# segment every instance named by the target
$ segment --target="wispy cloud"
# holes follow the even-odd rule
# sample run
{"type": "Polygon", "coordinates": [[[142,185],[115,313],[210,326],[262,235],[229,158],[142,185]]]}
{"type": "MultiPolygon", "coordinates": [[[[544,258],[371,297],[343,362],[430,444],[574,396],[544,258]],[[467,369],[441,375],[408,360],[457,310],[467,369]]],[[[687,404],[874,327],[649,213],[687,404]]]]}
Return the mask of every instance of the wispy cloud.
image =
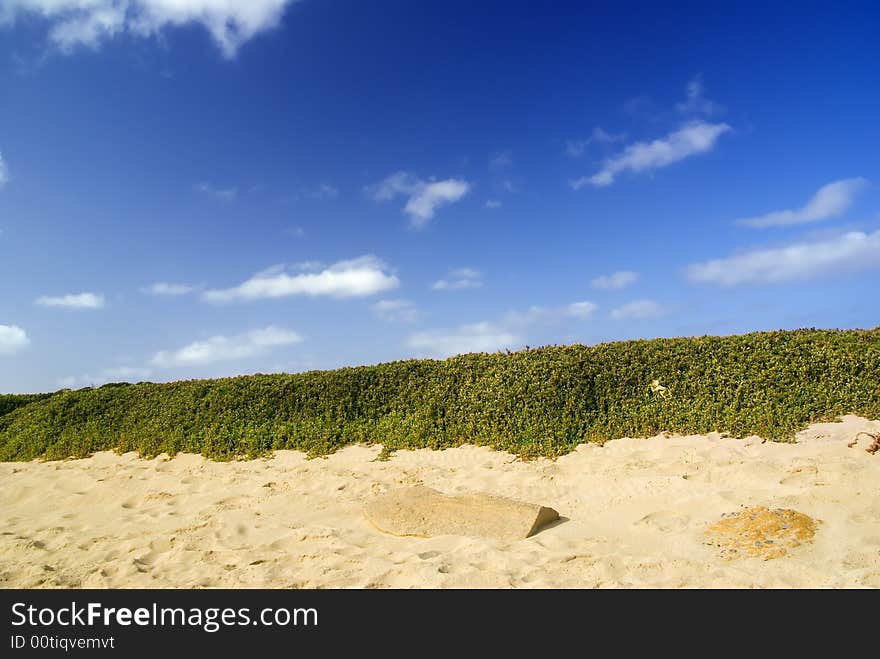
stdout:
{"type": "Polygon", "coordinates": [[[2,153],[0,153],[0,188],[4,187],[7,183],[9,179],[8,167],[3,157],[2,153]]]}
{"type": "Polygon", "coordinates": [[[485,207],[491,209],[499,209],[502,205],[502,201],[494,199],[490,199],[485,202],[485,207]]]}
{"type": "Polygon", "coordinates": [[[237,286],[231,288],[208,290],[203,295],[204,299],[211,302],[225,302],[285,297],[298,295],[335,297],[339,298],[368,296],[399,287],[399,280],[384,262],[372,255],[367,255],[355,259],[337,262],[318,272],[303,272],[291,274],[278,267],[259,273],[237,286]]]}
{"type": "Polygon", "coordinates": [[[377,201],[388,201],[401,196],[407,199],[404,211],[409,217],[411,226],[415,228],[424,228],[434,216],[439,207],[461,200],[471,190],[471,184],[461,179],[453,179],[424,181],[404,171],[400,171],[372,186],[368,186],[366,190],[377,201]]]}
{"type": "Polygon", "coordinates": [[[619,271],[611,274],[599,276],[591,280],[591,286],[596,289],[603,290],[616,290],[624,288],[638,281],[639,277],[638,273],[630,271],[619,271]]]}
{"type": "Polygon", "coordinates": [[[613,309],[610,314],[610,317],[615,320],[624,320],[631,319],[635,320],[657,318],[669,314],[668,308],[653,300],[637,300],[613,309]]]}
{"type": "Polygon", "coordinates": [[[309,196],[321,200],[325,200],[334,199],[338,197],[340,193],[339,188],[327,183],[322,183],[313,190],[309,192],[309,196]]]}
{"type": "Polygon", "coordinates": [[[0,355],[14,354],[28,347],[30,340],[25,331],[20,327],[13,325],[0,325],[0,355]]]}
{"type": "Polygon", "coordinates": [[[76,294],[68,294],[61,296],[41,296],[34,301],[36,305],[48,307],[56,307],[70,309],[98,309],[103,308],[105,304],[104,295],[88,292],[76,294]]]}
{"type": "Polygon", "coordinates": [[[589,145],[594,143],[609,144],[625,140],[627,136],[626,133],[613,134],[607,132],[600,127],[595,127],[590,138],[578,140],[570,140],[566,142],[565,152],[569,157],[576,158],[582,157],[589,145]]]}
{"type": "Polygon", "coordinates": [[[558,307],[550,307],[534,305],[523,311],[513,310],[506,313],[502,318],[502,325],[509,328],[519,328],[540,323],[556,323],[565,319],[586,319],[592,317],[599,306],[589,301],[581,301],[558,307]]]}
{"type": "Polygon", "coordinates": [[[275,27],[280,23],[285,7],[296,0],[249,0],[245,3],[226,0],[11,0],[0,5],[0,24],[13,21],[20,16],[38,15],[49,22],[49,40],[63,52],[69,52],[78,47],[97,49],[106,41],[124,34],[143,38],[157,36],[168,28],[198,25],[207,30],[225,58],[234,58],[241,46],[256,35],[275,27]]]}
{"type": "Polygon", "coordinates": [[[186,284],[157,282],[142,288],[141,292],[145,294],[157,296],[180,296],[185,295],[194,291],[196,287],[186,284]]]}
{"type": "Polygon", "coordinates": [[[152,366],[163,368],[202,365],[237,360],[256,356],[267,352],[273,348],[299,343],[304,339],[296,332],[270,325],[262,329],[258,329],[230,337],[219,335],[191,343],[177,350],[156,352],[151,361],[152,366]]]}
{"type": "Polygon", "coordinates": [[[514,349],[524,344],[522,338],[487,321],[478,323],[461,325],[454,329],[448,330],[434,330],[415,333],[408,338],[406,345],[421,355],[439,358],[443,358],[458,354],[478,352],[492,352],[505,349],[514,349]]]}
{"type": "Polygon", "coordinates": [[[682,114],[698,114],[711,115],[724,111],[723,107],[705,97],[702,76],[698,74],[687,83],[686,90],[686,99],[676,105],[676,110],[682,114]]]}
{"type": "Polygon", "coordinates": [[[141,367],[113,367],[103,369],[96,374],[85,374],[78,376],[69,376],[60,378],[56,381],[60,387],[71,388],[79,386],[98,386],[110,382],[119,382],[126,381],[130,382],[147,380],[152,373],[152,369],[141,367]]]}
{"type": "Polygon", "coordinates": [[[511,150],[504,150],[493,155],[490,159],[490,168],[496,171],[506,169],[512,166],[513,162],[513,154],[511,150]]]}
{"type": "Polygon", "coordinates": [[[511,310],[502,315],[501,319],[495,322],[487,321],[461,325],[450,329],[438,329],[414,333],[406,340],[406,346],[416,351],[419,355],[442,358],[457,354],[473,352],[489,352],[507,349],[516,349],[525,345],[526,334],[537,325],[550,325],[573,320],[582,321],[593,316],[599,307],[593,303],[586,301],[580,301],[557,307],[532,306],[524,310],[511,310]]]}
{"type": "Polygon", "coordinates": [[[455,291],[483,287],[483,275],[479,270],[468,267],[453,269],[449,271],[448,278],[435,281],[431,286],[432,290],[449,291],[455,291]]]}
{"type": "Polygon", "coordinates": [[[506,193],[516,193],[518,190],[517,185],[510,179],[505,178],[495,182],[492,185],[492,187],[495,192],[506,193]]]}
{"type": "Polygon", "coordinates": [[[694,282],[731,286],[746,284],[771,284],[829,276],[880,268],[880,230],[868,234],[860,231],[846,233],[833,238],[811,242],[798,242],[786,246],[755,249],[728,257],[690,265],[685,271],[687,278],[694,282]]]}
{"type": "Polygon", "coordinates": [[[563,315],[569,317],[583,319],[591,317],[598,308],[599,305],[586,301],[571,303],[563,308],[563,315]]]}
{"type": "Polygon", "coordinates": [[[207,182],[201,182],[195,186],[196,191],[216,198],[222,201],[231,201],[237,197],[238,192],[238,188],[234,186],[226,188],[218,188],[207,182]]]}
{"type": "Polygon", "coordinates": [[[857,194],[868,186],[867,179],[860,177],[835,181],[823,186],[801,208],[777,211],[754,217],[739,219],[735,223],[755,228],[764,228],[776,226],[785,226],[817,222],[841,215],[851,206],[857,194]]]}
{"type": "Polygon", "coordinates": [[[371,308],[379,319],[387,322],[400,323],[411,323],[415,322],[419,319],[420,315],[419,311],[411,301],[403,299],[395,300],[382,300],[371,306],[371,308]]]}
{"type": "Polygon", "coordinates": [[[694,121],[663,137],[649,142],[639,142],[629,145],[620,153],[605,160],[600,171],[593,175],[572,181],[571,186],[576,190],[589,185],[596,187],[604,187],[612,184],[616,176],[625,171],[637,173],[664,167],[689,157],[711,151],[720,136],[732,129],[727,123],[713,124],[702,121],[694,121]]]}
{"type": "Polygon", "coordinates": [[[106,378],[127,380],[130,379],[142,379],[150,376],[152,371],[148,368],[140,367],[120,366],[122,367],[112,367],[101,370],[101,376],[106,378]]]}

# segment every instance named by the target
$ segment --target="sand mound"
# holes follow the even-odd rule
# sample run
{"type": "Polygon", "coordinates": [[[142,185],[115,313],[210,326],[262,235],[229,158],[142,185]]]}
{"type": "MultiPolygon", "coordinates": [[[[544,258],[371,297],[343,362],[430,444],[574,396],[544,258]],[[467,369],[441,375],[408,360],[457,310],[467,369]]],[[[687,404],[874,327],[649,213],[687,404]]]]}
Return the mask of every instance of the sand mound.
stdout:
{"type": "Polygon", "coordinates": [[[498,538],[512,540],[529,537],[547,524],[560,518],[554,509],[497,496],[482,494],[470,494],[458,496],[447,496],[435,490],[422,486],[414,486],[393,491],[369,501],[364,507],[364,513],[368,520],[381,531],[399,536],[432,537],[442,535],[453,535],[498,538]]]}
{"type": "Polygon", "coordinates": [[[791,509],[777,509],[771,510],[765,507],[752,507],[736,513],[723,514],[722,519],[706,530],[710,540],[709,544],[720,547],[722,557],[730,559],[746,556],[763,558],[767,560],[778,558],[786,555],[790,549],[812,541],[815,533],[817,522],[807,515],[791,509]]]}

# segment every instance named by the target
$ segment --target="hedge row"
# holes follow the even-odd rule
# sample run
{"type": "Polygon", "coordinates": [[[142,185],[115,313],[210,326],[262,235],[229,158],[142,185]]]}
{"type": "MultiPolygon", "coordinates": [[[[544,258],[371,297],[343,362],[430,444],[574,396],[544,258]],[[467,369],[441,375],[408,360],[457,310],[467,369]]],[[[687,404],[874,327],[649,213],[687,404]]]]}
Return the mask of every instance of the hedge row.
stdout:
{"type": "Polygon", "coordinates": [[[785,441],[809,423],[852,413],[880,419],[880,330],[806,330],[757,333],[739,336],[641,340],[586,346],[548,347],[511,353],[469,354],[442,361],[414,360],[337,370],[164,383],[115,384],[39,396],[0,415],[0,460],[55,459],[86,456],[98,450],[138,451],[142,456],[192,451],[219,460],[263,455],[275,449],[299,449],[315,457],[354,443],[382,444],[386,454],[400,448],[446,448],[468,443],[488,446],[526,456],[559,456],[585,441],[599,442],[624,436],[651,436],[663,430],[682,433],[728,432],[737,438],[754,434],[785,441]],[[654,379],[666,388],[665,396],[650,389],[654,379]]]}

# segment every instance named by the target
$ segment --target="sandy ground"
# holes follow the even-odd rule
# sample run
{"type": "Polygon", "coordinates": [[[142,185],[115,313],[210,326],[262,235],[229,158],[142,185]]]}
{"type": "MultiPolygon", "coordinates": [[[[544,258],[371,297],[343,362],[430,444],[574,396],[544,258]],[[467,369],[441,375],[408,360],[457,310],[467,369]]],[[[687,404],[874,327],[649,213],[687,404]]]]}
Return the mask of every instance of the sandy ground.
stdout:
{"type": "Polygon", "coordinates": [[[860,430],[880,431],[880,422],[849,416],[842,423],[818,424],[799,434],[798,444],[726,439],[717,435],[616,440],[603,446],[585,445],[557,460],[518,461],[508,454],[471,446],[445,451],[403,451],[384,463],[375,461],[379,447],[351,447],[327,458],[307,460],[297,452],[280,452],[271,459],[218,464],[193,455],[143,460],[132,454],[101,453],[82,461],[0,463],[0,587],[505,587],[880,587],[880,454],[867,454],[868,438],[852,449],[846,446],[860,430]],[[399,538],[376,531],[361,514],[364,501],[390,488],[420,483],[447,493],[488,492],[555,507],[564,519],[528,539],[505,541],[469,537],[399,538]],[[790,507],[821,520],[814,542],[777,559],[743,558],[727,561],[705,542],[704,530],[724,513],[739,511],[744,506],[790,507]]]}

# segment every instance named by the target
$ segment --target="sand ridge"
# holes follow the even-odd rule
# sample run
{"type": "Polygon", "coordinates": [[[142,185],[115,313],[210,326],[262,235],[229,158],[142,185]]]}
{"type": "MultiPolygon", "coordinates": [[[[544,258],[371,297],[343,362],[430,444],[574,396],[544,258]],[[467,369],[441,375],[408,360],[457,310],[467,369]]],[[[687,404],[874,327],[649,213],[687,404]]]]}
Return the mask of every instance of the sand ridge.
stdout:
{"type": "Polygon", "coordinates": [[[399,451],[389,461],[375,461],[381,447],[353,446],[328,457],[310,460],[298,452],[283,451],[268,459],[218,463],[191,454],[145,460],[131,454],[99,453],[87,459],[54,462],[0,463],[0,587],[331,587],[354,588],[411,587],[880,587],[880,456],[862,450],[871,443],[864,435],[852,449],[847,446],[859,431],[879,432],[880,422],[846,416],[841,423],[816,424],[799,434],[796,445],[724,438],[717,434],[614,440],[601,447],[589,443],[554,461],[545,459],[524,462],[509,454],[471,445],[442,451],[399,451]],[[483,492],[553,506],[562,520],[528,539],[512,541],[458,536],[403,538],[381,533],[362,516],[363,503],[371,497],[399,487],[420,484],[451,494],[483,492]],[[773,561],[754,557],[728,560],[705,541],[704,531],[723,515],[754,506],[794,509],[821,521],[814,540],[773,561]]]}

